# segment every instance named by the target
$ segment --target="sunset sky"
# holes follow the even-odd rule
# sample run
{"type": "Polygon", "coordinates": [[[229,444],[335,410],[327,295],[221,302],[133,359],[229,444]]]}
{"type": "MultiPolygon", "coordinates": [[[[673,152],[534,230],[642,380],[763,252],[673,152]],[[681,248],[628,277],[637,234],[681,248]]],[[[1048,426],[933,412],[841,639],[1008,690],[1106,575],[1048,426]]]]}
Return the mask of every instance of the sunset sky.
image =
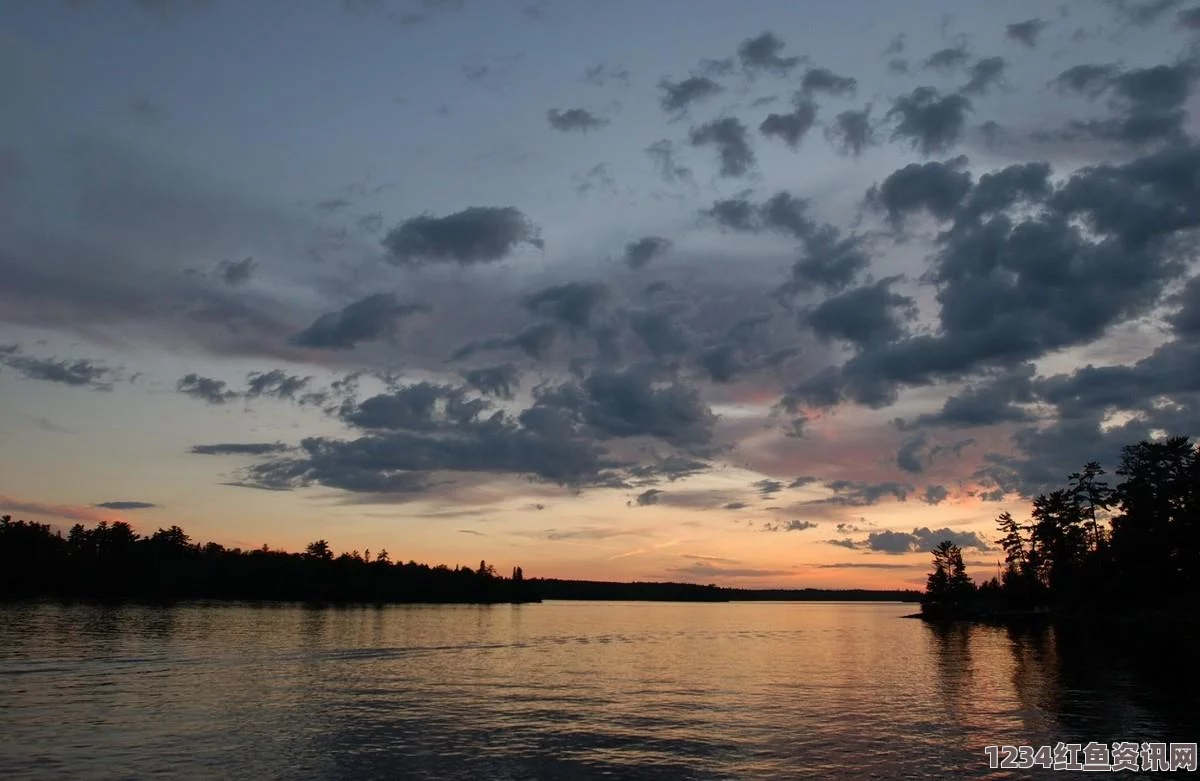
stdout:
{"type": "Polygon", "coordinates": [[[387,548],[393,559],[524,567],[527,576],[689,581],[753,587],[904,587],[922,584],[933,543],[957,540],[977,579],[995,574],[994,520],[1094,458],[1112,470],[1120,445],[1153,435],[1200,433],[1200,283],[1192,279],[1200,203],[1200,147],[1194,139],[1200,66],[1200,6],[1169,0],[1043,2],[578,0],[0,0],[0,512],[57,525],[124,518],[143,534],[177,523],[199,541],[295,549],[323,537],[338,551],[387,548]]]}

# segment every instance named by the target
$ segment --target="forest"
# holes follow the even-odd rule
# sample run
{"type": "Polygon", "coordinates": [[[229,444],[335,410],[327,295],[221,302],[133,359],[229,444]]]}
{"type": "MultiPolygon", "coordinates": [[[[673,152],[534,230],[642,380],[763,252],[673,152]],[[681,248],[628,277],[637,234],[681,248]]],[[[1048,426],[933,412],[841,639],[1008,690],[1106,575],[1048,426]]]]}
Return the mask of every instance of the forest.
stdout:
{"type": "Polygon", "coordinates": [[[1107,472],[1095,461],[1067,477],[1065,486],[1034,497],[1027,521],[1020,521],[1007,511],[996,518],[1000,536],[996,541],[1005,554],[1002,574],[977,585],[966,571],[961,549],[947,540],[933,549],[933,566],[922,601],[922,617],[937,619],[996,617],[1038,613],[1079,614],[1097,613],[1192,616],[1200,587],[1200,452],[1188,437],[1171,437],[1124,446],[1113,487],[1104,478],[1107,472]]]}
{"type": "Polygon", "coordinates": [[[302,554],[262,548],[247,551],[214,543],[197,544],[177,525],[141,537],[126,522],[101,522],[90,529],[76,523],[65,537],[47,525],[11,519],[8,515],[0,517],[0,598],[41,596],[117,600],[171,601],[185,599],[281,600],[315,602],[372,602],[485,603],[538,601],[517,566],[509,577],[501,576],[483,560],[477,568],[393,562],[387,551],[334,555],[325,539],[311,542],[302,554]]]}

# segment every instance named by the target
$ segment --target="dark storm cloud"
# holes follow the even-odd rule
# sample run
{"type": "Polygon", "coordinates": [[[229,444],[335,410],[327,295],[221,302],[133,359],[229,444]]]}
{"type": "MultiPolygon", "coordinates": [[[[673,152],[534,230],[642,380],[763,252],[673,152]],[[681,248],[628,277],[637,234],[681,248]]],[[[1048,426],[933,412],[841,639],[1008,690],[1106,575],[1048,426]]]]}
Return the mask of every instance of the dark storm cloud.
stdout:
{"type": "Polygon", "coordinates": [[[948,73],[961,68],[970,60],[971,55],[964,45],[952,47],[946,47],[931,54],[924,62],[924,67],[948,73]]]}
{"type": "Polygon", "coordinates": [[[625,247],[624,254],[624,260],[630,268],[639,269],[645,266],[655,259],[664,255],[669,252],[674,244],[668,239],[657,236],[648,236],[628,243],[625,247]]]}
{"type": "Polygon", "coordinates": [[[176,390],[181,393],[214,405],[220,405],[238,397],[238,393],[228,388],[226,382],[200,376],[194,373],[190,373],[179,380],[176,385],[176,390]]]}
{"type": "Polygon", "coordinates": [[[299,392],[308,387],[312,378],[286,374],[283,370],[275,369],[267,372],[252,372],[247,377],[247,388],[244,394],[249,399],[261,397],[275,398],[282,400],[294,400],[299,392]]]}
{"type": "Polygon", "coordinates": [[[513,399],[513,390],[519,387],[520,372],[517,367],[512,364],[505,364],[496,366],[476,368],[467,370],[463,374],[464,379],[467,384],[484,394],[504,399],[513,399]]]}
{"type": "Polygon", "coordinates": [[[964,550],[976,550],[989,553],[993,548],[987,541],[975,532],[958,531],[948,528],[932,530],[927,527],[914,528],[911,533],[888,531],[870,532],[862,547],[866,549],[889,554],[899,554],[930,551],[942,541],[949,540],[964,550]]]}
{"type": "Polygon", "coordinates": [[[740,177],[748,173],[755,163],[755,156],[749,142],[747,127],[735,117],[723,117],[693,128],[689,132],[690,143],[694,146],[715,146],[718,150],[720,162],[720,175],[724,177],[740,177]]]}
{"type": "Polygon", "coordinates": [[[474,206],[440,218],[427,215],[410,218],[391,230],[382,242],[389,254],[389,260],[400,265],[417,266],[429,263],[455,263],[466,265],[496,262],[505,258],[522,244],[528,244],[541,249],[543,245],[538,229],[521,211],[513,207],[484,207],[474,206]]]}
{"type": "Polygon", "coordinates": [[[692,170],[678,160],[675,146],[668,139],[661,139],[648,146],[644,151],[651,159],[661,178],[667,183],[692,182],[692,170]]]}
{"type": "Polygon", "coordinates": [[[764,32],[757,36],[746,40],[738,47],[737,56],[743,67],[748,70],[765,70],[784,76],[801,63],[802,58],[798,56],[783,56],[782,52],[787,46],[782,40],[770,32],[764,32]]]}
{"type": "Polygon", "coordinates": [[[1005,34],[1008,39],[1018,42],[1030,48],[1036,48],[1041,33],[1049,24],[1038,18],[1032,18],[1007,25],[1005,34]]]}
{"type": "Polygon", "coordinates": [[[27,379],[50,382],[102,391],[110,391],[116,376],[116,371],[99,363],[85,359],[70,360],[54,358],[41,358],[23,354],[17,345],[0,345],[0,366],[8,367],[27,379]]]}
{"type": "Polygon", "coordinates": [[[698,76],[693,76],[677,82],[664,79],[659,84],[659,88],[662,93],[660,100],[660,104],[663,110],[674,114],[686,112],[692,104],[705,101],[724,91],[723,87],[708,77],[698,76]]]}
{"type": "Polygon", "coordinates": [[[968,161],[964,156],[942,162],[912,163],[892,173],[879,185],[870,189],[866,197],[867,204],[886,212],[890,221],[897,227],[901,226],[906,215],[923,210],[935,217],[944,220],[954,218],[972,187],[972,176],[965,170],[968,161]]]}
{"type": "Polygon", "coordinates": [[[914,89],[911,93],[895,98],[887,117],[895,123],[892,138],[908,141],[914,148],[927,156],[949,150],[961,139],[972,104],[969,98],[959,93],[942,95],[933,87],[922,86],[914,89]]]}
{"type": "Polygon", "coordinates": [[[822,93],[836,97],[853,96],[857,89],[857,82],[855,78],[838,75],[826,68],[812,68],[806,72],[801,82],[801,89],[805,94],[822,93]]]}
{"type": "Polygon", "coordinates": [[[1004,74],[1007,68],[1006,59],[996,56],[981,59],[972,65],[968,71],[968,81],[962,89],[962,93],[978,95],[986,94],[993,86],[1002,83],[1004,74]]]}
{"type": "Polygon", "coordinates": [[[290,343],[302,347],[336,350],[352,350],[359,342],[374,341],[393,335],[400,320],[411,315],[428,311],[425,306],[414,304],[402,304],[396,298],[394,293],[377,293],[349,304],[339,311],[323,314],[305,329],[293,336],[290,343]]]}
{"type": "Polygon", "coordinates": [[[586,132],[606,126],[611,120],[579,107],[565,110],[553,109],[546,112],[547,120],[552,128],[561,132],[586,132]]]}
{"type": "Polygon", "coordinates": [[[563,323],[573,329],[586,330],[593,324],[594,319],[601,308],[612,295],[611,289],[606,284],[595,282],[569,282],[546,288],[525,297],[522,302],[523,306],[530,311],[563,323]]]}
{"type": "Polygon", "coordinates": [[[801,141],[815,123],[817,114],[817,105],[810,100],[802,99],[796,101],[794,110],[788,113],[771,113],[759,124],[759,131],[766,137],[776,137],[782,140],[792,149],[796,149],[801,141]]]}
{"type": "Polygon", "coordinates": [[[93,506],[99,508],[118,510],[132,510],[145,509],[157,507],[157,505],[150,502],[121,500],[122,501],[108,501],[95,504],[93,506]]]}
{"type": "Polygon", "coordinates": [[[225,284],[234,286],[246,283],[251,279],[256,269],[256,263],[252,257],[247,257],[239,261],[222,260],[217,268],[218,274],[225,284]]]}
{"type": "Polygon", "coordinates": [[[866,347],[872,344],[894,341],[905,333],[904,323],[915,317],[915,303],[912,298],[895,292],[890,288],[898,278],[889,277],[829,297],[802,315],[802,321],[822,340],[840,339],[858,347],[866,347]]]}
{"type": "Polygon", "coordinates": [[[831,125],[826,130],[826,135],[837,147],[843,155],[859,156],[868,147],[877,143],[870,116],[871,108],[868,104],[863,110],[848,110],[838,114],[831,125]]]}
{"type": "Polygon", "coordinates": [[[199,445],[193,445],[189,452],[193,454],[206,455],[244,455],[259,456],[275,454],[287,451],[289,447],[280,441],[272,443],[222,443],[199,445]]]}

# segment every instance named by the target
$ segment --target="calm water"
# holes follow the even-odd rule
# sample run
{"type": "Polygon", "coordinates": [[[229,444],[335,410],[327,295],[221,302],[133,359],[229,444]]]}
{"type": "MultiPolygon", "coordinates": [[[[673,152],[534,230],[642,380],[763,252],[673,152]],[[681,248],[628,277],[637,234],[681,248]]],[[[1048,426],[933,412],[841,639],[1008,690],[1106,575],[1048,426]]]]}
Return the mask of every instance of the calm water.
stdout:
{"type": "Polygon", "coordinates": [[[900,617],[913,606],[890,604],[676,604],[559,602],[538,605],[338,608],[196,604],[166,608],[33,604],[0,607],[0,778],[228,777],[233,778],[660,778],[933,777],[955,773],[987,778],[983,745],[1081,740],[1196,740],[1195,683],[1174,678],[1169,661],[1151,665],[1108,649],[1112,639],[978,627],[934,628],[900,617]]]}

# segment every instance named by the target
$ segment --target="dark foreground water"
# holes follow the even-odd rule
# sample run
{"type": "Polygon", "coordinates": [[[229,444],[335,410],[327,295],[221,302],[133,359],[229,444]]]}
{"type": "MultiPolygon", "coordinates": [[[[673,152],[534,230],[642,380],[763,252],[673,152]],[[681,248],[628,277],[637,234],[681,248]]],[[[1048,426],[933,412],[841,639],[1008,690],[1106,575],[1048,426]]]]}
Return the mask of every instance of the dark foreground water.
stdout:
{"type": "Polygon", "coordinates": [[[536,605],[345,608],[195,604],[167,607],[31,604],[0,606],[0,778],[355,778],[919,778],[961,774],[989,778],[984,745],[1127,740],[1197,740],[1195,673],[1161,637],[1130,652],[1117,631],[1014,630],[976,626],[938,629],[900,617],[913,606],[892,604],[785,603],[755,604],[558,603],[536,605]]]}

